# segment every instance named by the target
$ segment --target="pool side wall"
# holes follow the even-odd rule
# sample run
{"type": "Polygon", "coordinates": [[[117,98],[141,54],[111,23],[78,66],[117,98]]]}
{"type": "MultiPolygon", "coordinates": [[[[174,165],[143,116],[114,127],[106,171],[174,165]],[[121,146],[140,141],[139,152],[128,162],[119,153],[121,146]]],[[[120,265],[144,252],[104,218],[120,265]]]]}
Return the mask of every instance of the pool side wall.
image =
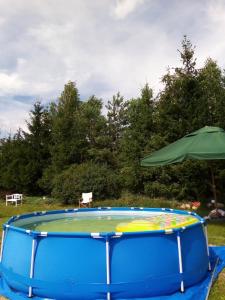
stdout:
{"type": "Polygon", "coordinates": [[[206,239],[204,232],[203,220],[199,217],[199,223],[187,227],[165,232],[161,231],[136,233],[107,233],[79,234],[39,233],[16,228],[12,226],[10,222],[5,226],[5,235],[1,261],[2,274],[8,285],[13,289],[20,292],[45,298],[69,300],[76,299],[90,299],[145,298],[153,296],[168,295],[181,289],[181,281],[186,288],[200,281],[206,276],[208,269],[208,259],[206,239]],[[180,272],[178,241],[178,235],[180,238],[182,266],[182,272],[180,272]],[[32,249],[33,251],[33,275],[31,271],[32,249]]]}

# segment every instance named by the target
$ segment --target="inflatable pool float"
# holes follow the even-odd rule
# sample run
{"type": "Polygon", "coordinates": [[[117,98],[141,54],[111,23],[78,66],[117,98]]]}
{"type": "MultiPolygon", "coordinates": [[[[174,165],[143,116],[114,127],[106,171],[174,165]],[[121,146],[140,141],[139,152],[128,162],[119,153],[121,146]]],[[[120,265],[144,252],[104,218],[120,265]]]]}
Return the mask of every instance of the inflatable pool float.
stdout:
{"type": "Polygon", "coordinates": [[[140,220],[136,220],[126,223],[121,223],[117,225],[116,230],[116,231],[121,232],[131,232],[144,231],[161,230],[177,228],[188,226],[196,223],[199,221],[194,217],[189,215],[169,214],[162,214],[164,215],[152,216],[151,218],[147,219],[140,220]]]}

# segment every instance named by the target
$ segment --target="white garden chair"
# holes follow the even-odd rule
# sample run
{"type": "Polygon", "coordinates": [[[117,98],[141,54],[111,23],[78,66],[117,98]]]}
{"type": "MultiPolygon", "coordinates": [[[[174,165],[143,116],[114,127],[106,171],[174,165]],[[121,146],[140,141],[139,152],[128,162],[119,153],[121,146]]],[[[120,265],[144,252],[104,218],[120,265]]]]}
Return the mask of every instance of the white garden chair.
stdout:
{"type": "Polygon", "coordinates": [[[93,199],[93,193],[91,192],[87,193],[82,193],[82,198],[79,202],[79,207],[90,207],[91,203],[93,199]]]}
{"type": "Polygon", "coordinates": [[[15,206],[17,206],[20,201],[20,203],[22,206],[23,194],[12,194],[10,195],[6,195],[6,207],[8,204],[8,202],[15,203],[15,206]]]}

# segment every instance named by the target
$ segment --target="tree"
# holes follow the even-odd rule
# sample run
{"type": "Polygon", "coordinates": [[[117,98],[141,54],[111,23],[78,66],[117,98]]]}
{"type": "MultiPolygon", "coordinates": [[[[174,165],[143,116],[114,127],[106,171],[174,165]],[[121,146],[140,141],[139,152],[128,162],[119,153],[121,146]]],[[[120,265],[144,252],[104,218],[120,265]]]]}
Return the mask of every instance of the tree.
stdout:
{"type": "Polygon", "coordinates": [[[51,148],[52,163],[56,173],[66,168],[71,164],[76,163],[80,163],[84,157],[87,145],[87,141],[85,135],[82,125],[80,113],[81,102],[79,98],[79,94],[74,82],[70,82],[64,86],[64,90],[61,95],[55,109],[53,117],[52,134],[52,140],[53,144],[51,148]]]}
{"type": "Polygon", "coordinates": [[[1,140],[1,145],[0,168],[0,184],[2,189],[15,192],[28,192],[33,183],[29,175],[29,169],[27,164],[29,157],[27,151],[26,142],[23,133],[21,129],[19,129],[16,134],[12,137],[10,136],[1,140]]]}
{"type": "Polygon", "coordinates": [[[224,121],[225,107],[224,105],[225,101],[225,77],[221,70],[218,66],[216,62],[211,59],[207,59],[207,60],[204,66],[200,71],[198,76],[199,84],[199,105],[197,113],[198,113],[198,124],[199,128],[202,124],[206,125],[217,126],[225,128],[225,119],[224,121]]]}
{"type": "Polygon", "coordinates": [[[143,155],[145,151],[145,147],[150,143],[152,135],[154,131],[154,106],[153,95],[152,91],[147,83],[141,91],[141,97],[139,98],[130,100],[129,105],[127,109],[127,120],[128,124],[124,131],[120,144],[120,158],[122,167],[121,168],[121,176],[124,186],[134,192],[138,192],[143,191],[143,186],[142,169],[140,166],[140,160],[143,155]]]}
{"type": "Polygon", "coordinates": [[[194,58],[195,52],[195,46],[194,48],[191,42],[187,37],[185,34],[184,37],[181,44],[182,44],[182,49],[177,51],[180,53],[181,63],[182,61],[182,66],[180,69],[179,67],[175,68],[176,73],[180,75],[188,75],[192,76],[197,74],[196,65],[196,58],[194,58]]]}
{"type": "Polygon", "coordinates": [[[112,153],[116,154],[117,151],[118,153],[119,142],[122,135],[122,133],[127,124],[127,112],[128,102],[124,101],[124,98],[119,94],[121,93],[117,93],[117,94],[113,96],[112,100],[108,102],[106,106],[107,110],[107,112],[108,134],[110,138],[110,142],[109,146],[112,152],[112,153]]]}
{"type": "Polygon", "coordinates": [[[195,115],[198,104],[198,98],[199,88],[197,75],[199,70],[195,69],[196,61],[194,57],[194,49],[190,41],[185,37],[183,38],[181,51],[179,51],[183,65],[179,68],[175,68],[174,74],[169,70],[162,80],[165,87],[158,97],[157,107],[158,115],[157,121],[158,131],[164,135],[164,141],[169,143],[196,129],[194,120],[199,117],[195,115]]]}
{"type": "Polygon", "coordinates": [[[81,108],[81,113],[83,126],[82,126],[85,133],[87,144],[87,151],[86,155],[85,160],[92,160],[99,163],[106,163],[110,164],[111,159],[110,150],[108,147],[110,139],[107,133],[107,122],[105,117],[102,113],[102,100],[92,96],[87,101],[82,103],[81,108]]]}
{"type": "Polygon", "coordinates": [[[13,137],[9,136],[8,138],[2,139],[1,144],[0,168],[1,172],[0,184],[4,189],[16,192],[23,192],[36,195],[42,192],[39,185],[39,181],[42,175],[44,168],[48,165],[50,156],[49,149],[49,143],[51,142],[50,133],[50,127],[48,115],[48,110],[42,106],[40,102],[36,102],[33,109],[30,113],[30,119],[27,123],[28,131],[26,132],[20,129],[17,132],[13,137]]]}
{"type": "Polygon", "coordinates": [[[26,143],[28,156],[27,167],[29,171],[29,176],[33,184],[31,185],[29,189],[31,193],[36,194],[41,192],[39,184],[39,181],[42,176],[44,169],[49,165],[50,159],[51,132],[51,122],[48,109],[43,106],[40,102],[36,102],[33,109],[30,113],[30,119],[27,123],[28,132],[24,132],[25,141],[26,143]]]}

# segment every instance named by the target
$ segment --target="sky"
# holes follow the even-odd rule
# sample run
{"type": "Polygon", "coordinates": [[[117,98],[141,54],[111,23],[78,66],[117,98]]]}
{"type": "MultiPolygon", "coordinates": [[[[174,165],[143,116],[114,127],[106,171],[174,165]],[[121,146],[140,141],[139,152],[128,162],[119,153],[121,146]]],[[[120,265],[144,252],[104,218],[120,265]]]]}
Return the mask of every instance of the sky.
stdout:
{"type": "Polygon", "coordinates": [[[178,50],[180,47],[183,36],[187,35],[196,47],[196,54],[198,66],[202,66],[208,57],[215,59],[221,68],[225,68],[225,0],[89,0],[0,0],[0,135],[4,136],[9,133],[14,134],[19,127],[26,129],[26,124],[25,120],[29,118],[29,112],[36,100],[47,103],[58,98],[64,86],[69,80],[76,82],[82,100],[86,99],[93,94],[103,99],[106,104],[118,90],[127,99],[138,96],[141,88],[148,82],[156,94],[162,87],[161,78],[168,68],[180,65],[178,50]]]}

